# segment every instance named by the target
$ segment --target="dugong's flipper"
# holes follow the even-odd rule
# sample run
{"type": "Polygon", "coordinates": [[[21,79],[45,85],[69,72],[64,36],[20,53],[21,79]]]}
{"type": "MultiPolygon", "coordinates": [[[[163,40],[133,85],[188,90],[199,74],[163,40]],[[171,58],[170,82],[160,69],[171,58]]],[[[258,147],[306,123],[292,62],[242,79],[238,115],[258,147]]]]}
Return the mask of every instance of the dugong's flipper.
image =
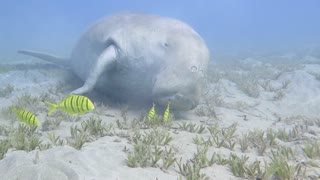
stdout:
{"type": "Polygon", "coordinates": [[[114,45],[110,45],[104,50],[97,60],[96,63],[91,70],[83,86],[71,92],[71,94],[83,94],[88,92],[92,90],[95,86],[98,79],[104,71],[108,69],[109,66],[110,68],[115,61],[117,55],[115,46],[114,45]]]}

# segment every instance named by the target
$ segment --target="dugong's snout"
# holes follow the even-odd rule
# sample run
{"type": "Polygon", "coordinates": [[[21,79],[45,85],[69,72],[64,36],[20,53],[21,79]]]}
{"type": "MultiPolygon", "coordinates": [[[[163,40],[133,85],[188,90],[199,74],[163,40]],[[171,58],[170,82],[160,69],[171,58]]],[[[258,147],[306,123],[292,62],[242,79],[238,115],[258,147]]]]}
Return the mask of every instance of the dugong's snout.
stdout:
{"type": "Polygon", "coordinates": [[[168,77],[164,78],[159,78],[155,84],[153,88],[152,95],[152,100],[156,103],[160,105],[165,107],[170,100],[170,105],[171,109],[182,111],[186,111],[194,109],[197,105],[198,105],[201,93],[200,89],[200,87],[197,81],[196,83],[190,79],[186,78],[183,82],[180,77],[179,80],[175,81],[173,77],[169,78],[168,77]],[[166,82],[165,79],[169,79],[166,82]]]}
{"type": "Polygon", "coordinates": [[[193,99],[182,94],[177,92],[170,95],[169,94],[166,96],[163,95],[163,96],[154,97],[153,100],[156,103],[160,105],[165,107],[170,100],[170,105],[171,109],[182,111],[186,111],[194,109],[198,104],[198,101],[195,99],[193,99]]]}

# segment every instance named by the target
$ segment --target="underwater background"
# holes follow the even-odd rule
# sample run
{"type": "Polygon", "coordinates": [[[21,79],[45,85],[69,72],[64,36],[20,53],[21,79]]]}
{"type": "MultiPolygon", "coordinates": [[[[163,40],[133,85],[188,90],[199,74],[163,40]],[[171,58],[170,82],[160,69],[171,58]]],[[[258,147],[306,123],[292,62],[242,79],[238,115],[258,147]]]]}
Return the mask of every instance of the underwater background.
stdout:
{"type": "MultiPolygon", "coordinates": [[[[142,180],[182,179],[193,180],[238,180],[242,179],[275,180],[284,179],[289,180],[320,179],[320,17],[320,0],[142,0],[0,0],[0,180],[50,180],[76,180],[80,179],[101,180],[109,179],[116,180],[142,180]],[[177,111],[171,101],[166,102],[165,106],[152,102],[141,104],[137,101],[129,102],[121,99],[123,91],[113,91],[121,95],[113,98],[108,88],[108,93],[93,91],[84,95],[70,95],[70,93],[84,84],[71,70],[28,56],[17,54],[18,50],[25,49],[51,53],[63,57],[68,57],[81,35],[94,23],[99,19],[120,12],[140,12],[178,19],[188,24],[197,31],[207,44],[211,55],[207,70],[199,80],[194,81],[184,75],[179,81],[188,80],[190,86],[180,86],[179,90],[192,90],[197,85],[202,89],[198,106],[187,111],[177,111]]],[[[162,81],[168,86],[172,81],[172,76],[162,81]]],[[[191,66],[191,74],[198,70],[196,66],[191,66]]],[[[130,87],[129,94],[140,89],[130,87]]],[[[190,107],[189,101],[181,101],[186,107],[190,107]]],[[[182,69],[174,67],[174,74],[182,69]]],[[[27,55],[29,51],[20,51],[27,55]]]]}
{"type": "MultiPolygon", "coordinates": [[[[158,1],[138,0],[131,1],[127,0],[101,0],[89,1],[81,0],[61,1],[39,0],[26,0],[18,1],[2,0],[0,8],[0,27],[1,31],[0,36],[0,55],[3,57],[13,57],[17,56],[15,51],[22,48],[31,49],[37,49],[40,51],[46,51],[68,56],[73,46],[84,31],[95,21],[101,17],[119,12],[129,11],[150,13],[179,19],[189,24],[203,37],[212,53],[214,59],[219,59],[220,56],[243,53],[271,52],[288,51],[293,49],[298,50],[310,51],[319,46],[320,38],[320,25],[319,21],[320,15],[320,2],[316,0],[308,0],[304,1],[294,0],[270,0],[266,1],[244,0],[226,0],[222,1],[214,0],[177,0],[173,1],[167,0],[158,1]]],[[[6,58],[1,58],[2,61],[6,58]]]]}

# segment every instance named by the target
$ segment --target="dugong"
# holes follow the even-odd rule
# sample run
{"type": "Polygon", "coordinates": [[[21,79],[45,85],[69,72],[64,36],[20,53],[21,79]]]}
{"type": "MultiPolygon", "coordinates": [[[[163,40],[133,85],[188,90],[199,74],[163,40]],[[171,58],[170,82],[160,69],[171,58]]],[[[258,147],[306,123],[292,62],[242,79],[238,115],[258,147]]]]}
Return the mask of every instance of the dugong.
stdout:
{"type": "Polygon", "coordinates": [[[200,97],[203,80],[206,74],[209,58],[209,51],[204,41],[197,32],[184,22],[175,19],[153,15],[138,13],[119,13],[102,19],[93,24],[82,36],[74,47],[70,58],[61,58],[48,54],[25,50],[17,51],[20,53],[29,55],[54,63],[70,67],[80,79],[84,81],[83,86],[70,93],[77,94],[82,94],[87,93],[94,89],[113,97],[130,100],[134,99],[149,100],[161,106],[165,106],[170,101],[172,109],[184,111],[193,109],[198,105],[200,97]]]}

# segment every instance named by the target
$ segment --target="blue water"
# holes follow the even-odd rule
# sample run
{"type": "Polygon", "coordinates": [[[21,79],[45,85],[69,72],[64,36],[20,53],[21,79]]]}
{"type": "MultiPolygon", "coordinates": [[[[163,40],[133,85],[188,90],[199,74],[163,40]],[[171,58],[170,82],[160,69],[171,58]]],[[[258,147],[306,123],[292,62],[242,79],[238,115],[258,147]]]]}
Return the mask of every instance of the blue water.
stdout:
{"type": "Polygon", "coordinates": [[[319,46],[320,42],[320,1],[316,0],[260,0],[162,0],[97,0],[93,1],[81,0],[20,0],[0,0],[0,57],[4,58],[8,58],[16,57],[16,50],[22,48],[42,50],[68,56],[74,44],[81,34],[96,20],[104,16],[113,14],[117,12],[130,11],[136,11],[161,15],[176,18],[184,21],[191,25],[205,40],[213,55],[218,57],[223,54],[243,52],[301,49],[307,47],[319,46]]]}

